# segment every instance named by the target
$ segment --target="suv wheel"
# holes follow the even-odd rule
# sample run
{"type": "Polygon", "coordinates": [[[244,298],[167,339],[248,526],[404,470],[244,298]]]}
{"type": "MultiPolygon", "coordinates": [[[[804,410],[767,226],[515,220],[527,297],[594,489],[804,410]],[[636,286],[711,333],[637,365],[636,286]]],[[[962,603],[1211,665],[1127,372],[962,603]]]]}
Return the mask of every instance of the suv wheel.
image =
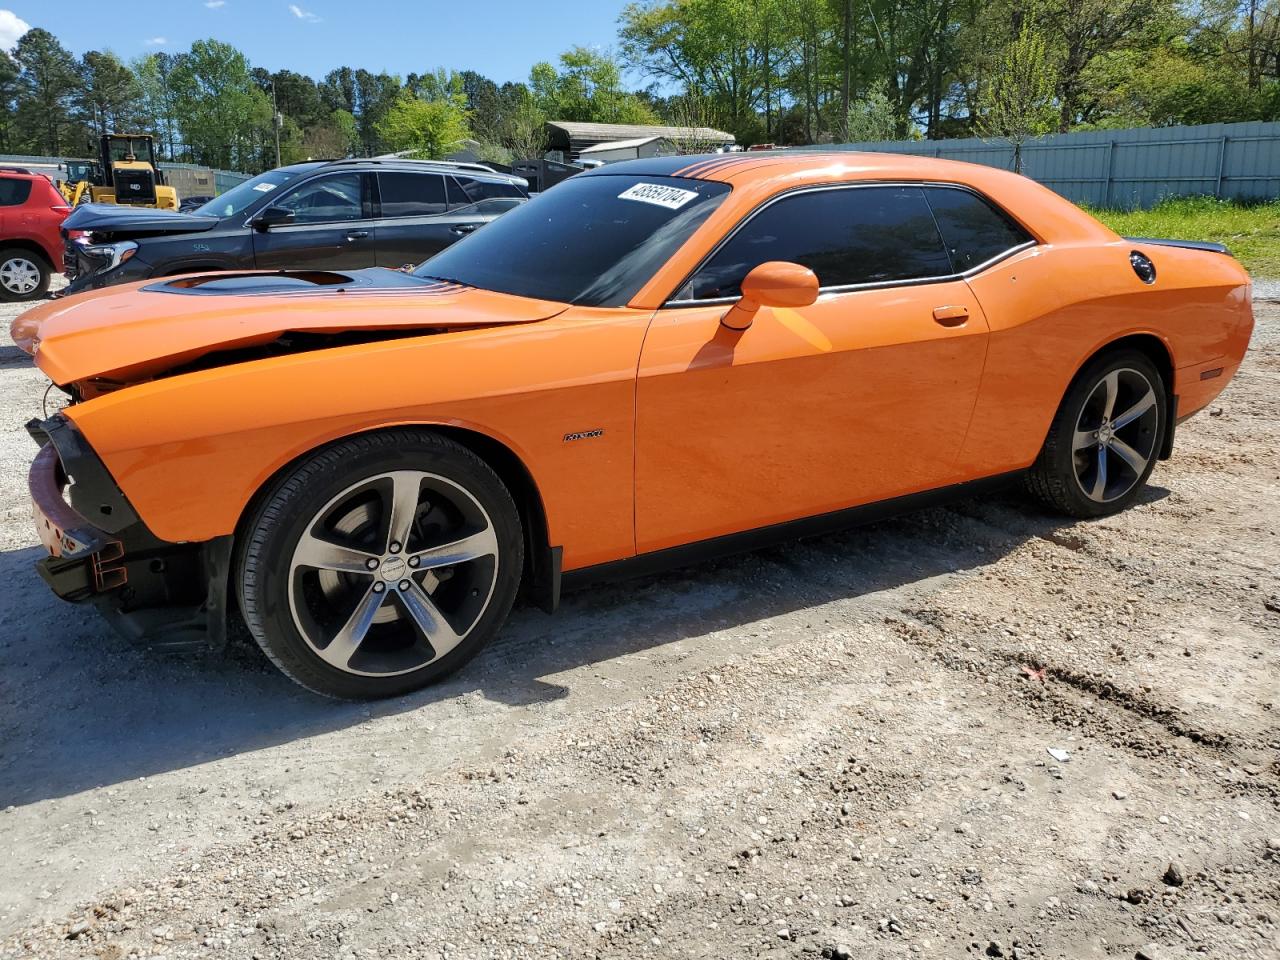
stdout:
{"type": "Polygon", "coordinates": [[[50,281],[50,267],[42,257],[20,248],[0,249],[0,299],[9,302],[19,302],[37,299],[47,293],[50,281]]]}

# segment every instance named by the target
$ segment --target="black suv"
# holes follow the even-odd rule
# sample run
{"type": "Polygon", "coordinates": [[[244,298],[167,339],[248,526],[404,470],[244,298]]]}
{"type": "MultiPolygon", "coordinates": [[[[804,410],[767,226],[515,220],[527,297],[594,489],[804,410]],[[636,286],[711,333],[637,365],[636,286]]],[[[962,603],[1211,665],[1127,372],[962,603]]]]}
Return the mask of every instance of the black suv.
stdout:
{"type": "Polygon", "coordinates": [[[272,170],[240,184],[188,214],[94,203],[78,207],[62,224],[64,239],[73,231],[86,231],[88,235],[67,240],[64,260],[70,293],[159,276],[205,270],[244,269],[399,267],[419,263],[528,198],[526,180],[473,164],[395,159],[365,159],[301,163],[272,170]]]}

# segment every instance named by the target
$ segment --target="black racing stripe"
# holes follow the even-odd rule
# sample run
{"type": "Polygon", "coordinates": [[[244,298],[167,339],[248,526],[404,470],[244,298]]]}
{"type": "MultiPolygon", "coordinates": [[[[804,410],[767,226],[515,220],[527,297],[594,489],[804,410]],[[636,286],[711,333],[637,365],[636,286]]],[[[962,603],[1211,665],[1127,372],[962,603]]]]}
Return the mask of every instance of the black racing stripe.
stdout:
{"type": "Polygon", "coordinates": [[[696,161],[686,165],[675,171],[672,176],[690,176],[693,171],[708,164],[716,162],[720,157],[712,157],[696,161]]]}
{"type": "Polygon", "coordinates": [[[741,156],[721,155],[698,162],[686,168],[681,175],[695,179],[711,171],[741,158],[741,156]]]}
{"type": "Polygon", "coordinates": [[[720,174],[739,168],[756,166],[766,162],[763,157],[738,155],[704,167],[689,175],[695,179],[710,179],[720,174]]]}

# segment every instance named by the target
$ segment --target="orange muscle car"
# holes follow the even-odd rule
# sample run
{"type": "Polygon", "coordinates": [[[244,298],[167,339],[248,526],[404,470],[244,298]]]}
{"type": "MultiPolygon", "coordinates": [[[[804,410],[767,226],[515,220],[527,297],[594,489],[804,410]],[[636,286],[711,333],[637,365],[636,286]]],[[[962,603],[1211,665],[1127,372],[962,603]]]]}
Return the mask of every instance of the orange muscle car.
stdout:
{"type": "Polygon", "coordinates": [[[460,667],[499,629],[519,590],[553,610],[564,583],[641,569],[879,516],[1019,476],[1049,505],[1077,518],[1106,515],[1133,503],[1157,460],[1170,457],[1175,425],[1210,403],[1238,368],[1252,332],[1249,276],[1220,246],[1121,238],[1061,197],[1025,178],[986,167],[894,155],[760,153],[643,160],[604,167],[570,179],[406,274],[386,270],[208,274],[162,279],[51,301],[18,318],[11,333],[72,402],[28,429],[43,445],[29,477],[38,527],[50,554],[38,567],[58,596],[93,601],[126,632],[162,646],[221,645],[239,618],[274,662],[305,687],[337,697],[378,697],[409,691],[460,667]]]}

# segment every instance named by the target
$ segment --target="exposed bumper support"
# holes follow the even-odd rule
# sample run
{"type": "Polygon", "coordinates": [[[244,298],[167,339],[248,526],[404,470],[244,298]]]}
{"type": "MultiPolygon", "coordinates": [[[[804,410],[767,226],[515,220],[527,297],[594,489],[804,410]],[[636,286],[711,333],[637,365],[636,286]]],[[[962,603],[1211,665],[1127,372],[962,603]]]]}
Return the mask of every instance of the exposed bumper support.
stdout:
{"type": "Polygon", "coordinates": [[[65,501],[62,492],[68,482],[56,449],[51,442],[45,445],[34,460],[29,473],[28,482],[37,534],[51,555],[37,563],[38,572],[58,596],[66,600],[77,601],[124,585],[128,578],[122,562],[123,548],[121,542],[88,522],[65,501]]]}
{"type": "Polygon", "coordinates": [[[105,467],[69,419],[57,416],[27,424],[28,431],[42,446],[31,467],[28,482],[36,529],[50,555],[37,562],[37,571],[58,597],[73,602],[91,601],[114,627],[128,638],[156,649],[175,651],[226,648],[232,537],[226,536],[205,543],[177,544],[158,540],[143,524],[105,467]]]}

